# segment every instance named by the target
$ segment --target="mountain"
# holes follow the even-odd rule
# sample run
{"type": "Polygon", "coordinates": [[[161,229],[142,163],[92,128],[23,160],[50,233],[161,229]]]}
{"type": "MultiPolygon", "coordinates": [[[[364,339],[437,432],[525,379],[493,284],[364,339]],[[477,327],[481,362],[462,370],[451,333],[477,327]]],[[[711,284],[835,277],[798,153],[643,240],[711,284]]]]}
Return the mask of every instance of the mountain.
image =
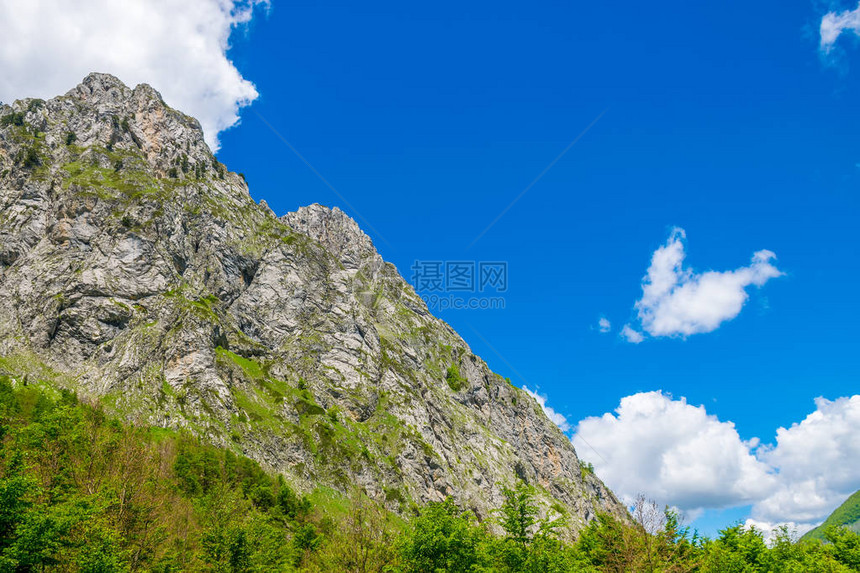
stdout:
{"type": "Polygon", "coordinates": [[[340,210],[313,205],[278,218],[264,202],[254,203],[243,178],[225,168],[210,152],[197,121],[167,106],[155,89],[143,84],[131,89],[109,74],[91,74],[67,94],[50,100],[24,99],[0,109],[0,373],[23,383],[42,383],[70,389],[132,423],[187,430],[211,443],[248,456],[305,492],[322,484],[343,491],[356,486],[395,512],[449,496],[484,519],[502,502],[502,487],[522,479],[538,488],[545,503],[568,512],[571,530],[577,530],[601,511],[627,519],[626,508],[578,459],[570,440],[546,417],[534,399],[493,372],[446,323],[434,317],[393,265],[384,261],[358,225],[340,210]]]}
{"type": "Polygon", "coordinates": [[[825,540],[824,534],[828,527],[833,526],[845,526],[852,531],[860,533],[860,490],[853,494],[830,515],[822,524],[806,533],[801,539],[810,539],[825,540]]]}

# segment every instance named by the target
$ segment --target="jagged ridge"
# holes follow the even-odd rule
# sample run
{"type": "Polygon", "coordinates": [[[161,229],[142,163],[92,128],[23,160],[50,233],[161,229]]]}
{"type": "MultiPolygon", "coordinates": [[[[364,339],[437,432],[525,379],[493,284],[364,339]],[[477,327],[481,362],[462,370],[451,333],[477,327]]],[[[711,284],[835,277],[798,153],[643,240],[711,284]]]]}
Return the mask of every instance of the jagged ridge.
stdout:
{"type": "Polygon", "coordinates": [[[395,511],[450,495],[482,517],[501,503],[500,486],[521,478],[538,486],[547,501],[570,512],[573,531],[601,510],[626,517],[626,510],[595,476],[582,469],[570,441],[548,420],[532,398],[491,371],[447,324],[435,318],[391,264],[383,261],[368,238],[343,212],[313,205],[280,218],[251,199],[243,179],[228,171],[211,155],[196,121],[166,106],[156,91],[145,85],[130,89],[110,75],[91,74],[74,90],[50,101],[22,100],[0,109],[0,336],[0,369],[17,376],[27,374],[77,389],[137,423],[189,429],[216,444],[235,449],[284,474],[305,490],[322,483],[342,490],[357,485],[395,511]],[[450,366],[459,374],[453,384],[445,379],[450,366]]]}

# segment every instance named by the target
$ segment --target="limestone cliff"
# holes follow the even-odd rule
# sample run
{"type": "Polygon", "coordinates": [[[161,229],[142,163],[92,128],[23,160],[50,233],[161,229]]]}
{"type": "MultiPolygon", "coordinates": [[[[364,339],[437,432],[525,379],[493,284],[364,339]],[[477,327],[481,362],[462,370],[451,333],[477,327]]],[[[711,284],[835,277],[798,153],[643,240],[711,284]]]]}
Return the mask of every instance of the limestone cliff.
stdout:
{"type": "Polygon", "coordinates": [[[280,218],[251,199],[243,179],[220,164],[206,147],[198,121],[166,106],[157,92],[144,84],[131,90],[112,76],[94,73],[67,94],[48,101],[22,100],[0,108],[0,371],[71,387],[136,423],[188,429],[215,443],[241,451],[307,489],[321,484],[343,490],[357,485],[395,511],[450,495],[482,517],[501,503],[501,486],[522,478],[537,486],[546,500],[568,511],[574,531],[601,510],[626,516],[624,507],[594,475],[582,469],[569,439],[547,419],[533,399],[492,372],[447,324],[435,318],[393,266],[383,261],[366,235],[341,211],[313,205],[280,218]]]}

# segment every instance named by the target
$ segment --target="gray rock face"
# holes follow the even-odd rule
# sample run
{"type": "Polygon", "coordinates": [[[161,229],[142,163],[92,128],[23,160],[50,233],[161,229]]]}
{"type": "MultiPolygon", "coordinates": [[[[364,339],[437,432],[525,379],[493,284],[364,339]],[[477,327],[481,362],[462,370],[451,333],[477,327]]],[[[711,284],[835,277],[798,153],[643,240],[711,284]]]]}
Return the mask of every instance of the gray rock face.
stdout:
{"type": "Polygon", "coordinates": [[[449,326],[435,317],[391,264],[384,262],[356,223],[339,210],[313,205],[280,218],[251,199],[243,179],[227,170],[210,154],[197,121],[167,107],[151,86],[130,89],[111,76],[93,73],[71,92],[49,101],[25,100],[0,108],[0,370],[71,387],[131,421],[190,431],[249,456],[308,490],[321,484],[344,491],[355,484],[396,511],[450,495],[483,518],[502,502],[501,486],[522,478],[537,486],[545,499],[568,510],[573,531],[602,511],[626,517],[626,510],[594,475],[582,470],[572,445],[529,396],[489,370],[449,326]]]}

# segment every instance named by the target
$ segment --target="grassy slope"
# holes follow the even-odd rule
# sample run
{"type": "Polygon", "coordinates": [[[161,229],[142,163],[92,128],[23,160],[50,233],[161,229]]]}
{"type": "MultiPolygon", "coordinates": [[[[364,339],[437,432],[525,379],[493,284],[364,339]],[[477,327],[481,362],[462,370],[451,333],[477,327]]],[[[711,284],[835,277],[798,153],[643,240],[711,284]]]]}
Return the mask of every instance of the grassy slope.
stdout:
{"type": "Polygon", "coordinates": [[[815,539],[824,540],[824,533],[828,526],[847,526],[854,531],[860,532],[860,490],[853,494],[841,505],[818,527],[810,531],[803,536],[803,539],[815,539]]]}

